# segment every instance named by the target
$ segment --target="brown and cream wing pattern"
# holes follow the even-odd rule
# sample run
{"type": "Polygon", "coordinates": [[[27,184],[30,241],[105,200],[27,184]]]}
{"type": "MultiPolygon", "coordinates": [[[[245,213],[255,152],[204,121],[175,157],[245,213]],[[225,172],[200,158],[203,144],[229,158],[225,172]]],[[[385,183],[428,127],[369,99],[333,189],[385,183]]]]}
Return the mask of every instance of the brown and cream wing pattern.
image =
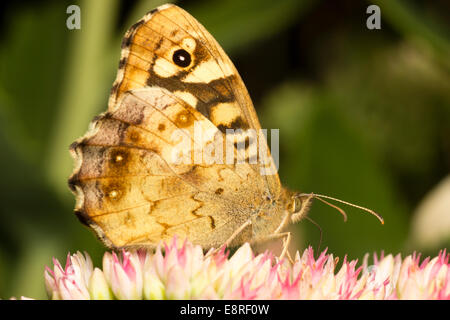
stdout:
{"type": "MultiPolygon", "coordinates": [[[[118,101],[125,92],[131,89],[157,86],[165,88],[194,107],[207,118],[220,130],[225,133],[226,129],[255,129],[258,133],[258,139],[268,153],[270,152],[266,146],[266,138],[259,133],[260,124],[247,90],[239,74],[231,61],[222,48],[212,36],[197,20],[184,10],[174,5],[168,4],[153,10],[146,15],[128,30],[122,42],[122,52],[117,77],[114,83],[109,103],[109,110],[113,109],[118,101]]],[[[269,191],[274,198],[281,193],[281,184],[278,176],[276,172],[264,176],[269,191]]],[[[273,161],[269,153],[267,160],[271,163],[267,166],[273,166],[273,161]]],[[[259,166],[255,166],[255,170],[260,170],[259,166]]]]}
{"type": "Polygon", "coordinates": [[[200,112],[178,99],[165,89],[156,87],[143,90],[135,89],[126,93],[114,111],[108,111],[95,119],[88,134],[73,144],[71,150],[77,162],[75,171],[68,183],[77,195],[76,213],[82,222],[92,227],[107,245],[115,248],[154,246],[161,240],[168,240],[176,234],[179,238],[186,238],[205,247],[221,245],[239,225],[245,221],[258,202],[257,194],[261,194],[266,186],[247,163],[237,166],[214,164],[174,164],[172,160],[174,145],[170,135],[181,127],[186,128],[187,137],[192,126],[187,125],[195,120],[207,129],[221,133],[200,112]]]}
{"type": "MultiPolygon", "coordinates": [[[[172,138],[176,130],[183,129],[193,146],[209,144],[216,135],[224,135],[225,129],[260,129],[258,119],[244,84],[232,63],[211,35],[188,13],[173,5],[165,5],[150,12],[128,30],[123,41],[118,73],[112,89],[107,112],[95,118],[87,134],[71,145],[71,152],[77,162],[68,184],[77,196],[76,212],[81,221],[93,228],[106,245],[116,248],[129,247],[153,247],[161,240],[167,240],[176,235],[206,247],[219,246],[260,207],[267,192],[277,197],[281,188],[277,174],[261,176],[258,165],[205,163],[173,163],[173,153],[176,146],[172,138]],[[193,139],[194,122],[213,134],[210,138],[199,141],[193,139]]],[[[250,240],[251,230],[241,235],[236,241],[250,240]]]]}

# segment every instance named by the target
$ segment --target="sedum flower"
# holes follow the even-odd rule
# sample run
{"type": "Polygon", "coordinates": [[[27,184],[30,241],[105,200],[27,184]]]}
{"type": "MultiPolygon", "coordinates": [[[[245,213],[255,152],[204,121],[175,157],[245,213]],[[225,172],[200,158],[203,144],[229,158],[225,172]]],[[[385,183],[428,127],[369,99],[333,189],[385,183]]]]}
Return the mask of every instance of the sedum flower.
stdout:
{"type": "Polygon", "coordinates": [[[449,280],[450,276],[449,257],[445,250],[436,257],[430,260],[430,258],[425,259],[421,264],[419,264],[420,256],[415,254],[406,258],[403,264],[401,265],[399,274],[396,280],[397,284],[397,289],[394,293],[401,299],[427,299],[430,297],[437,299],[450,299],[450,285],[449,280]]]}
{"type": "Polygon", "coordinates": [[[68,255],[65,268],[55,259],[53,270],[47,267],[45,271],[45,283],[49,298],[56,299],[264,299],[450,299],[450,279],[449,254],[444,250],[432,259],[428,258],[420,263],[420,255],[414,254],[402,259],[400,255],[373,256],[373,265],[369,265],[369,255],[365,256],[362,264],[358,266],[358,260],[348,261],[346,256],[338,268],[339,260],[325,250],[315,259],[312,248],[308,248],[301,254],[297,251],[293,265],[286,260],[280,261],[267,252],[255,256],[249,244],[243,244],[230,258],[224,249],[214,254],[204,254],[202,248],[187,241],[182,243],[174,238],[170,244],[161,244],[155,251],[137,250],[123,251],[119,254],[106,252],[103,258],[103,269],[93,268],[91,260],[87,254],[83,255],[78,252],[72,256],[68,255]]]}
{"type": "Polygon", "coordinates": [[[68,254],[65,268],[62,267],[58,260],[53,259],[54,266],[53,270],[47,267],[46,268],[44,274],[46,288],[48,296],[54,299],[73,300],[90,299],[90,294],[88,290],[89,281],[93,272],[93,267],[91,259],[86,252],[84,255],[79,252],[71,256],[68,254]]]}
{"type": "Polygon", "coordinates": [[[113,298],[113,295],[110,288],[106,278],[103,272],[99,268],[95,268],[89,282],[88,290],[90,294],[90,298],[96,300],[109,300],[113,298]]]}
{"type": "Polygon", "coordinates": [[[106,279],[111,288],[112,291],[117,298],[123,300],[133,300],[142,299],[143,289],[142,265],[140,252],[134,251],[124,251],[123,249],[120,259],[115,252],[112,253],[106,252],[103,258],[103,270],[106,279]]]}

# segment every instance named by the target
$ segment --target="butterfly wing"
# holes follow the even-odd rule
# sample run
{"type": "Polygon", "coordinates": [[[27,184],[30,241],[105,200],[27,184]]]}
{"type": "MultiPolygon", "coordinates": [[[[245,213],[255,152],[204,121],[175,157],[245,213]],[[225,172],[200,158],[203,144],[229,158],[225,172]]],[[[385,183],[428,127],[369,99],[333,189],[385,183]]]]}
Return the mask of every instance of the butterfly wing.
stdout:
{"type": "MultiPolygon", "coordinates": [[[[107,111],[94,120],[87,134],[72,145],[71,150],[77,163],[68,184],[77,196],[76,212],[81,221],[93,228],[106,245],[113,247],[151,247],[176,235],[206,247],[219,246],[260,206],[265,194],[277,195],[281,186],[277,174],[261,176],[259,165],[245,163],[235,164],[208,163],[203,159],[198,163],[188,162],[174,163],[174,151],[192,155],[196,149],[212,143],[228,129],[261,128],[243,82],[230,60],[209,33],[189,14],[174,5],[165,5],[149,13],[129,30],[124,38],[118,74],[112,90],[107,111]],[[199,139],[195,138],[195,124],[210,135],[199,139]],[[174,134],[182,132],[183,143],[174,142],[174,134]],[[173,57],[177,51],[183,53],[181,62],[173,57]]],[[[235,242],[240,243],[251,238],[251,234],[244,232],[235,242]]]]}
{"type": "Polygon", "coordinates": [[[175,147],[180,146],[191,152],[190,144],[195,145],[199,142],[192,139],[194,127],[188,124],[195,121],[205,131],[211,132],[210,141],[222,133],[198,111],[163,88],[154,87],[142,90],[136,88],[124,94],[114,111],[108,111],[95,119],[88,134],[72,145],[71,150],[77,162],[75,171],[68,183],[77,195],[76,212],[80,220],[94,229],[109,247],[130,247],[153,246],[161,240],[167,240],[176,235],[181,238],[186,238],[205,247],[221,245],[235,229],[247,219],[252,207],[258,204],[257,194],[261,194],[265,186],[248,163],[237,166],[213,163],[174,163],[173,158],[175,147]],[[185,134],[183,143],[177,145],[173,140],[174,132],[185,134]],[[176,131],[183,127],[184,131],[176,131]]]}
{"type": "MultiPolygon", "coordinates": [[[[212,36],[197,20],[184,10],[172,4],[168,4],[151,11],[127,31],[122,44],[122,54],[119,66],[119,71],[113,87],[109,103],[109,109],[113,109],[123,93],[131,89],[155,86],[166,88],[174,94],[194,107],[207,118],[220,130],[225,133],[227,129],[255,129],[259,141],[254,141],[262,151],[259,155],[259,162],[254,169],[263,172],[268,192],[274,199],[280,194],[281,186],[274,163],[267,146],[265,137],[260,130],[260,124],[247,90],[239,74],[231,61],[222,48],[212,36]],[[174,53],[180,50],[184,50],[189,54],[190,62],[186,67],[179,66],[174,63],[174,53]]],[[[235,137],[238,144],[240,138],[245,140],[245,136],[235,137]]]]}

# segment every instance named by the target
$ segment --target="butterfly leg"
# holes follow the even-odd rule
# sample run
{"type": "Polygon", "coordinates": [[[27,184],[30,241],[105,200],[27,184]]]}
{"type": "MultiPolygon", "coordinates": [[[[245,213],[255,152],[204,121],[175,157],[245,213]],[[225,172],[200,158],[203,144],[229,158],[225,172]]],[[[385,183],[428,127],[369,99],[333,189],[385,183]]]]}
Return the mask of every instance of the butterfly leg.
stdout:
{"type": "MultiPolygon", "coordinates": [[[[264,238],[259,240],[262,242],[283,238],[283,249],[279,257],[280,260],[287,257],[290,262],[294,265],[294,261],[291,256],[288,250],[291,238],[291,232],[284,232],[280,233],[276,231],[277,232],[264,238]]],[[[214,255],[220,251],[222,247],[228,247],[231,243],[247,226],[251,225],[251,220],[248,220],[240,226],[225,242],[222,246],[214,250],[210,250],[206,255],[205,258],[214,255]]]]}
{"type": "Polygon", "coordinates": [[[280,257],[284,257],[283,255],[283,251],[285,251],[285,255],[286,255],[291,264],[294,264],[294,261],[291,256],[288,250],[288,249],[290,242],[291,238],[291,234],[292,233],[288,232],[286,237],[284,238],[283,239],[283,250],[281,255],[280,256],[280,257]]]}
{"type": "Polygon", "coordinates": [[[289,232],[284,232],[280,233],[275,233],[264,238],[259,241],[264,242],[278,239],[282,238],[283,240],[283,248],[281,253],[279,257],[280,261],[282,258],[287,257],[289,261],[294,265],[294,261],[290,255],[288,248],[290,243],[291,237],[291,233],[289,232]]]}
{"type": "Polygon", "coordinates": [[[225,241],[223,245],[218,248],[214,250],[209,251],[207,255],[205,256],[207,257],[211,255],[214,255],[220,251],[222,247],[228,247],[231,243],[247,226],[251,225],[251,221],[250,219],[245,222],[237,229],[236,229],[230,237],[225,241]]]}

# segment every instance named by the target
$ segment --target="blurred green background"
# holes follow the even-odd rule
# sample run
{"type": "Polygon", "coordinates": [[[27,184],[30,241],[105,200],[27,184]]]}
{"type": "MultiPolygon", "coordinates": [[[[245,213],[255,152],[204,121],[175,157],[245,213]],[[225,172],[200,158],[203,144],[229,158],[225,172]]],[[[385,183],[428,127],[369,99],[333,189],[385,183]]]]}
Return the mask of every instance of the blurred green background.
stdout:
{"type": "MultiPolygon", "coordinates": [[[[384,226],[366,212],[344,207],[350,219],[345,224],[337,211],[316,201],[309,215],[324,229],[322,247],[337,255],[361,259],[366,252],[409,253],[418,250],[428,255],[435,255],[440,249],[449,247],[450,231],[450,39],[449,35],[450,5],[448,1],[428,1],[223,0],[219,1],[182,1],[176,2],[200,21],[216,38],[234,62],[250,92],[263,127],[280,129],[280,175],[284,184],[293,189],[330,195],[372,208],[385,217],[384,226]],[[381,30],[368,30],[366,9],[372,3],[381,7],[381,30]]],[[[44,265],[50,265],[52,256],[64,261],[67,251],[87,250],[99,267],[104,248],[90,230],[81,225],[73,214],[74,198],[67,186],[67,179],[72,170],[72,160],[68,151],[69,144],[85,132],[91,119],[106,108],[109,91],[117,70],[121,39],[127,28],[151,9],[163,3],[159,1],[86,0],[82,1],[26,1],[1,4],[0,87],[0,297],[21,296],[46,298],[43,281],[44,265]],[[81,7],[81,30],[68,30],[66,9],[72,3],[81,7]]],[[[301,249],[310,244],[317,248],[320,233],[308,220],[291,227],[295,232],[295,247],[301,249]]]]}

